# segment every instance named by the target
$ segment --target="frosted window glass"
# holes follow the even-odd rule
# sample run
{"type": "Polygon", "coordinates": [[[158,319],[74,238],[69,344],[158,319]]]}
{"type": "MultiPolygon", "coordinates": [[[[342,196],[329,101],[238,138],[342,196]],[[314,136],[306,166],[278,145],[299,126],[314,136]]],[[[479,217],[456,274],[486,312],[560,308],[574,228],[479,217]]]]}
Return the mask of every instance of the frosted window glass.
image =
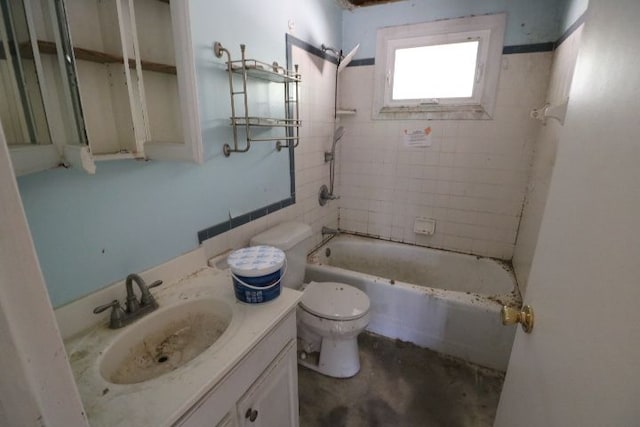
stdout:
{"type": "Polygon", "coordinates": [[[479,43],[478,41],[465,42],[399,49],[395,50],[395,58],[392,96],[392,100],[447,98],[467,98],[472,97],[476,70],[476,65],[479,43]]]}

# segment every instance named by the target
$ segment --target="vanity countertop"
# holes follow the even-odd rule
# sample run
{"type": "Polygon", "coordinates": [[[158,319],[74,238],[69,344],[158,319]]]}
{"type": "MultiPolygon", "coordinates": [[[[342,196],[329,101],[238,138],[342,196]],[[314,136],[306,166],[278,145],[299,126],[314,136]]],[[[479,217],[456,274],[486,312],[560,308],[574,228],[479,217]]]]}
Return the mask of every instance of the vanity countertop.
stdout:
{"type": "Polygon", "coordinates": [[[101,355],[121,332],[135,324],[116,330],[108,329],[106,324],[99,325],[66,341],[65,345],[80,394],[91,425],[102,426],[158,426],[171,425],[215,385],[276,325],[295,307],[303,293],[283,287],[280,297],[267,303],[251,305],[239,302],[235,299],[230,272],[226,269],[204,267],[185,278],[152,291],[161,308],[185,300],[206,297],[212,297],[226,302],[233,307],[234,317],[225,334],[208,349],[184,366],[154,379],[135,384],[114,384],[105,380],[100,373],[99,366],[101,355]]]}

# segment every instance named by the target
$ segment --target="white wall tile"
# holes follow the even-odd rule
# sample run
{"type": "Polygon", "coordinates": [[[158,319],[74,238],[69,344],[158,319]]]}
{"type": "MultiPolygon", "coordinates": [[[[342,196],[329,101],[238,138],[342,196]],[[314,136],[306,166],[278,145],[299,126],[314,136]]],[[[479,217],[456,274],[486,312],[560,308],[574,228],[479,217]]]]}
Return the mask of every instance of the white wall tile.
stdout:
{"type": "Polygon", "coordinates": [[[526,189],[533,148],[540,126],[529,117],[529,110],[543,105],[552,57],[551,53],[511,54],[504,57],[494,120],[471,121],[371,120],[373,66],[348,67],[340,76],[341,106],[357,108],[357,115],[341,118],[341,124],[346,131],[339,148],[340,194],[340,229],[376,235],[394,240],[506,259],[511,258],[526,189]],[[402,143],[402,130],[428,126],[432,128],[432,147],[407,149],[402,143]],[[434,217],[437,221],[435,236],[415,235],[412,224],[417,216],[434,217]],[[364,210],[369,213],[364,220],[364,210]]]}
{"type": "MultiPolygon", "coordinates": [[[[525,292],[534,252],[536,247],[539,229],[544,211],[556,154],[557,144],[562,127],[558,122],[551,120],[544,126],[537,124],[541,129],[535,142],[535,149],[531,156],[531,170],[529,178],[529,185],[514,253],[513,260],[514,268],[522,292],[525,292]]],[[[547,94],[545,101],[554,105],[564,102],[569,93],[581,36],[582,26],[575,31],[562,43],[554,53],[547,94]]],[[[527,179],[520,176],[520,180],[527,179]]]]}

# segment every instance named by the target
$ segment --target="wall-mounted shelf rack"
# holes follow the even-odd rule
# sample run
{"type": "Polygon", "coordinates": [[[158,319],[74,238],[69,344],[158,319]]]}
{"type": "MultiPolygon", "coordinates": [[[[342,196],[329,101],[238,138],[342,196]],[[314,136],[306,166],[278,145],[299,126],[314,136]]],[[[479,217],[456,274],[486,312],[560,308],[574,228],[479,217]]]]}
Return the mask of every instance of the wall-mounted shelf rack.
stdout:
{"type": "Polygon", "coordinates": [[[245,57],[246,45],[240,44],[241,59],[232,61],[230,52],[219,43],[214,42],[214,54],[220,59],[224,53],[227,57],[226,68],[228,73],[231,107],[231,115],[230,120],[233,131],[233,146],[226,143],[223,147],[223,152],[227,157],[233,152],[248,152],[251,146],[251,142],[266,141],[276,141],[276,148],[279,152],[283,148],[299,146],[299,131],[300,126],[298,101],[301,78],[296,64],[293,70],[288,70],[275,62],[270,64],[245,57]],[[271,82],[284,84],[284,94],[285,118],[258,117],[249,115],[247,84],[248,78],[253,78],[271,82]],[[253,136],[252,128],[283,128],[285,131],[283,136],[258,137],[253,136]],[[236,115],[236,97],[242,94],[244,111],[244,115],[236,115]],[[239,147],[238,134],[238,127],[244,127],[246,135],[246,143],[244,147],[239,147]],[[242,90],[235,90],[233,74],[242,75],[242,90]]]}

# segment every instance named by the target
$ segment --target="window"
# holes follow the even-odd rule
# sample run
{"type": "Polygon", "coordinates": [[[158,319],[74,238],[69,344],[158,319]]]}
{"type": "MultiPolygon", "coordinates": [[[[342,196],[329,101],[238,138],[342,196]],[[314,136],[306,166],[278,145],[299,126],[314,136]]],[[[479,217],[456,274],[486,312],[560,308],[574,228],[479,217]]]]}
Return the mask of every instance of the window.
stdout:
{"type": "Polygon", "coordinates": [[[391,102],[427,99],[435,102],[439,99],[460,98],[472,98],[477,65],[478,41],[445,44],[396,49],[392,74],[391,102]]]}
{"type": "Polygon", "coordinates": [[[378,29],[373,112],[374,118],[483,119],[491,118],[494,109],[504,34],[505,14],[499,14],[440,21],[403,26],[378,29]]]}

